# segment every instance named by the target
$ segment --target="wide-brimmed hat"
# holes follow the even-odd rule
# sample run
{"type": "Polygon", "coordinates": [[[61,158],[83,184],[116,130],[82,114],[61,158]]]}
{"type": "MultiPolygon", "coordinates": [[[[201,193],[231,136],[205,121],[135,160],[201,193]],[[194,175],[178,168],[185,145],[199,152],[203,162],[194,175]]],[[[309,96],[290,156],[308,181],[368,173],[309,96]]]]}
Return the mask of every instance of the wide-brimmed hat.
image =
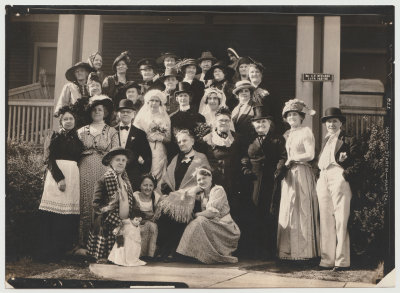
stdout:
{"type": "Polygon", "coordinates": [[[165,53],[161,53],[161,56],[157,58],[156,62],[159,64],[162,64],[164,61],[166,57],[171,57],[175,59],[176,62],[178,60],[178,56],[175,54],[171,52],[163,52],[165,53]]]}
{"type": "Polygon", "coordinates": [[[102,105],[107,108],[109,114],[110,116],[113,109],[113,103],[111,99],[108,96],[104,95],[95,95],[89,99],[89,102],[87,106],[86,105],[86,110],[89,114],[91,112],[93,108],[99,105],[102,105]]]}
{"type": "Polygon", "coordinates": [[[129,65],[131,63],[131,59],[129,51],[124,51],[115,59],[112,65],[112,69],[115,73],[116,71],[116,67],[119,61],[124,60],[127,65],[129,65]]]}
{"type": "Polygon", "coordinates": [[[240,57],[236,51],[232,48],[227,48],[227,52],[232,54],[233,55],[237,57],[235,58],[240,58],[240,57]]]}
{"type": "Polygon", "coordinates": [[[118,111],[122,110],[123,109],[130,109],[136,111],[138,110],[134,103],[132,103],[134,102],[128,99],[122,99],[119,103],[117,110],[118,111]]]}
{"type": "Polygon", "coordinates": [[[71,67],[66,71],[65,76],[67,80],[72,82],[76,80],[75,74],[75,70],[79,68],[83,68],[87,70],[88,72],[89,73],[94,71],[94,69],[87,63],[82,61],[75,64],[75,65],[71,67]]]}
{"type": "Polygon", "coordinates": [[[92,82],[96,82],[100,84],[100,85],[102,84],[98,75],[96,72],[92,72],[88,75],[87,84],[88,84],[92,82]]]}
{"type": "Polygon", "coordinates": [[[177,78],[177,80],[182,80],[182,78],[180,74],[178,74],[177,70],[174,68],[169,68],[167,69],[166,69],[164,74],[159,78],[160,80],[160,81],[164,82],[167,77],[173,76],[177,78]]]}
{"type": "Polygon", "coordinates": [[[234,89],[233,88],[232,93],[236,95],[236,93],[242,89],[246,89],[246,88],[254,92],[255,88],[251,83],[250,81],[246,80],[242,80],[240,81],[236,82],[234,89]]]}
{"type": "Polygon", "coordinates": [[[175,97],[181,93],[183,92],[187,93],[191,96],[192,95],[191,86],[189,83],[185,82],[179,82],[177,86],[177,89],[174,94],[175,97]]]}
{"type": "Polygon", "coordinates": [[[210,51],[204,51],[206,52],[202,52],[200,58],[197,59],[197,63],[199,64],[204,60],[211,60],[213,65],[217,60],[212,54],[210,51]]]}
{"type": "Polygon", "coordinates": [[[155,70],[157,66],[156,61],[152,58],[142,58],[144,59],[140,59],[137,63],[138,68],[139,66],[139,70],[142,70],[150,68],[154,70],[155,70]]]}
{"type": "Polygon", "coordinates": [[[215,69],[218,68],[224,71],[225,75],[225,79],[229,80],[230,79],[232,78],[235,73],[235,71],[233,68],[226,66],[226,65],[223,61],[219,61],[213,65],[206,73],[204,79],[207,80],[214,79],[214,75],[213,74],[215,69]]]}
{"type": "Polygon", "coordinates": [[[333,118],[338,118],[342,123],[346,122],[346,118],[342,113],[340,109],[336,107],[330,107],[325,110],[325,114],[321,119],[322,123],[325,123],[328,119],[333,118]]]}
{"type": "Polygon", "coordinates": [[[254,107],[253,108],[254,115],[253,118],[250,120],[253,121],[264,119],[267,119],[273,121],[273,117],[263,105],[258,105],[254,107]]]}
{"type": "Polygon", "coordinates": [[[128,162],[132,157],[132,154],[130,150],[119,146],[111,149],[102,159],[102,164],[106,166],[108,166],[110,163],[113,157],[114,157],[117,155],[124,155],[128,158],[128,162]]]}
{"type": "Polygon", "coordinates": [[[316,113],[314,110],[307,107],[304,101],[297,99],[292,99],[287,102],[286,102],[284,107],[282,113],[283,118],[286,118],[288,112],[296,112],[306,114],[308,114],[312,116],[316,113]]]}
{"type": "Polygon", "coordinates": [[[185,59],[178,64],[179,71],[182,72],[183,76],[185,73],[185,69],[186,67],[191,65],[196,67],[196,74],[198,74],[202,71],[200,67],[197,63],[195,59],[190,58],[186,58],[188,59],[185,59]]]}

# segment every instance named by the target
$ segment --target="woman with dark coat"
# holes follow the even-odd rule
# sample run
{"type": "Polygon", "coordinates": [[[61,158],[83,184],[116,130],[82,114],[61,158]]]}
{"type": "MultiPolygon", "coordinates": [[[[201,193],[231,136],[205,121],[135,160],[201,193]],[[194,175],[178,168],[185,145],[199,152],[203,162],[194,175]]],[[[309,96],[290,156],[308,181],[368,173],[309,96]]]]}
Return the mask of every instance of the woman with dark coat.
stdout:
{"type": "Polygon", "coordinates": [[[42,225],[42,242],[41,249],[43,258],[48,260],[60,258],[64,253],[73,248],[74,244],[77,244],[80,208],[79,202],[80,198],[79,175],[79,171],[77,163],[83,150],[83,145],[77,135],[74,114],[68,106],[63,106],[56,115],[60,117],[60,130],[52,135],[49,147],[49,153],[47,165],[47,174],[42,197],[39,208],[43,220],[42,225]]]}
{"type": "Polygon", "coordinates": [[[116,74],[108,76],[104,79],[102,87],[103,89],[103,94],[104,94],[111,98],[114,105],[114,111],[118,107],[120,100],[125,99],[125,86],[127,82],[127,74],[128,66],[131,62],[131,58],[128,51],[124,51],[113,61],[112,69],[116,74]]]}
{"type": "Polygon", "coordinates": [[[213,65],[207,72],[204,79],[207,80],[212,80],[210,87],[214,87],[219,89],[223,91],[226,97],[226,103],[231,112],[237,104],[237,101],[232,93],[233,87],[232,80],[235,70],[230,67],[226,66],[223,62],[219,61],[213,65]]]}
{"type": "MultiPolygon", "coordinates": [[[[242,166],[242,172],[245,177],[253,179],[249,191],[250,195],[248,202],[241,205],[241,207],[247,206],[247,209],[241,209],[241,211],[247,210],[247,213],[242,213],[241,216],[243,223],[250,223],[249,217],[255,221],[246,227],[242,227],[244,244],[244,248],[254,253],[253,256],[260,258],[271,257],[275,256],[277,219],[270,211],[273,204],[273,199],[278,200],[280,196],[277,183],[284,177],[285,167],[285,162],[287,157],[284,138],[280,136],[275,136],[274,129],[273,118],[262,106],[254,107],[254,115],[252,119],[252,124],[256,132],[254,139],[249,145],[247,153],[241,160],[242,166]],[[244,242],[247,239],[254,239],[255,243],[248,248],[244,242]],[[274,198],[274,194],[278,196],[278,198],[274,198]]],[[[278,208],[274,205],[273,208],[278,208]]]]}
{"type": "Polygon", "coordinates": [[[199,111],[200,102],[204,94],[205,87],[204,83],[194,77],[196,75],[201,73],[201,68],[197,63],[195,59],[184,59],[179,65],[179,69],[182,74],[183,78],[183,82],[187,82],[190,86],[190,90],[192,94],[191,107],[195,112],[199,111]]]}
{"type": "Polygon", "coordinates": [[[237,136],[231,130],[231,113],[227,107],[221,107],[216,113],[215,127],[206,135],[202,139],[204,143],[203,147],[215,176],[215,184],[222,185],[227,194],[228,199],[232,212],[233,217],[235,218],[237,210],[237,193],[239,189],[240,182],[239,178],[240,172],[240,165],[241,143],[237,136]]]}

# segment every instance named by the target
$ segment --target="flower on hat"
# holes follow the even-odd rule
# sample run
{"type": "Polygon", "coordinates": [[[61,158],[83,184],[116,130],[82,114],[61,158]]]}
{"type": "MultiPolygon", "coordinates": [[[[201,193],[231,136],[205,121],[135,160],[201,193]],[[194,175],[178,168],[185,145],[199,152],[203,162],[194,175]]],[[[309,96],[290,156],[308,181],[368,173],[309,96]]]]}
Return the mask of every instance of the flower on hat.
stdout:
{"type": "Polygon", "coordinates": [[[285,105],[282,112],[282,116],[284,117],[286,116],[285,114],[291,111],[295,111],[301,113],[307,114],[311,116],[315,115],[316,111],[312,109],[307,106],[304,101],[303,101],[299,99],[295,98],[296,99],[292,99],[285,103],[285,105]]]}

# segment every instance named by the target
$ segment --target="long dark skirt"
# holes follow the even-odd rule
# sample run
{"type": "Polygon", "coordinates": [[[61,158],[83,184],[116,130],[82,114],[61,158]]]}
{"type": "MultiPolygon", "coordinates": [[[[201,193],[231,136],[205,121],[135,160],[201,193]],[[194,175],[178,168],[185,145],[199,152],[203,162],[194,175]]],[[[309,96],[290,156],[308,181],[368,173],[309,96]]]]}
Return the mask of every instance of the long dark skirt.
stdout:
{"type": "Polygon", "coordinates": [[[41,259],[50,261],[53,260],[57,260],[63,257],[67,251],[71,250],[78,242],[79,215],[67,214],[69,215],[58,214],[46,211],[40,211],[41,229],[41,238],[39,251],[41,259]]]}
{"type": "Polygon", "coordinates": [[[168,216],[163,213],[157,221],[158,229],[157,245],[158,249],[157,255],[163,258],[175,253],[177,247],[185,229],[187,225],[186,223],[180,223],[172,219],[168,216]]]}

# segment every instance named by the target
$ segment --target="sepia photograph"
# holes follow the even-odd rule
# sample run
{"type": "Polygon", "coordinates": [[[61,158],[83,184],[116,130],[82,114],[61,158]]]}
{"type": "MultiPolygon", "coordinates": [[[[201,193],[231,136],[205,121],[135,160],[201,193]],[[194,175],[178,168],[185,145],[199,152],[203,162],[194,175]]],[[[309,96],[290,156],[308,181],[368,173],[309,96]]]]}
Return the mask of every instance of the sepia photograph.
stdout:
{"type": "Polygon", "coordinates": [[[395,255],[394,144],[394,108],[395,6],[243,5],[219,6],[173,5],[169,6],[5,5],[5,82],[4,125],[5,165],[4,244],[5,288],[154,288],[392,288],[396,286],[395,255]]]}

